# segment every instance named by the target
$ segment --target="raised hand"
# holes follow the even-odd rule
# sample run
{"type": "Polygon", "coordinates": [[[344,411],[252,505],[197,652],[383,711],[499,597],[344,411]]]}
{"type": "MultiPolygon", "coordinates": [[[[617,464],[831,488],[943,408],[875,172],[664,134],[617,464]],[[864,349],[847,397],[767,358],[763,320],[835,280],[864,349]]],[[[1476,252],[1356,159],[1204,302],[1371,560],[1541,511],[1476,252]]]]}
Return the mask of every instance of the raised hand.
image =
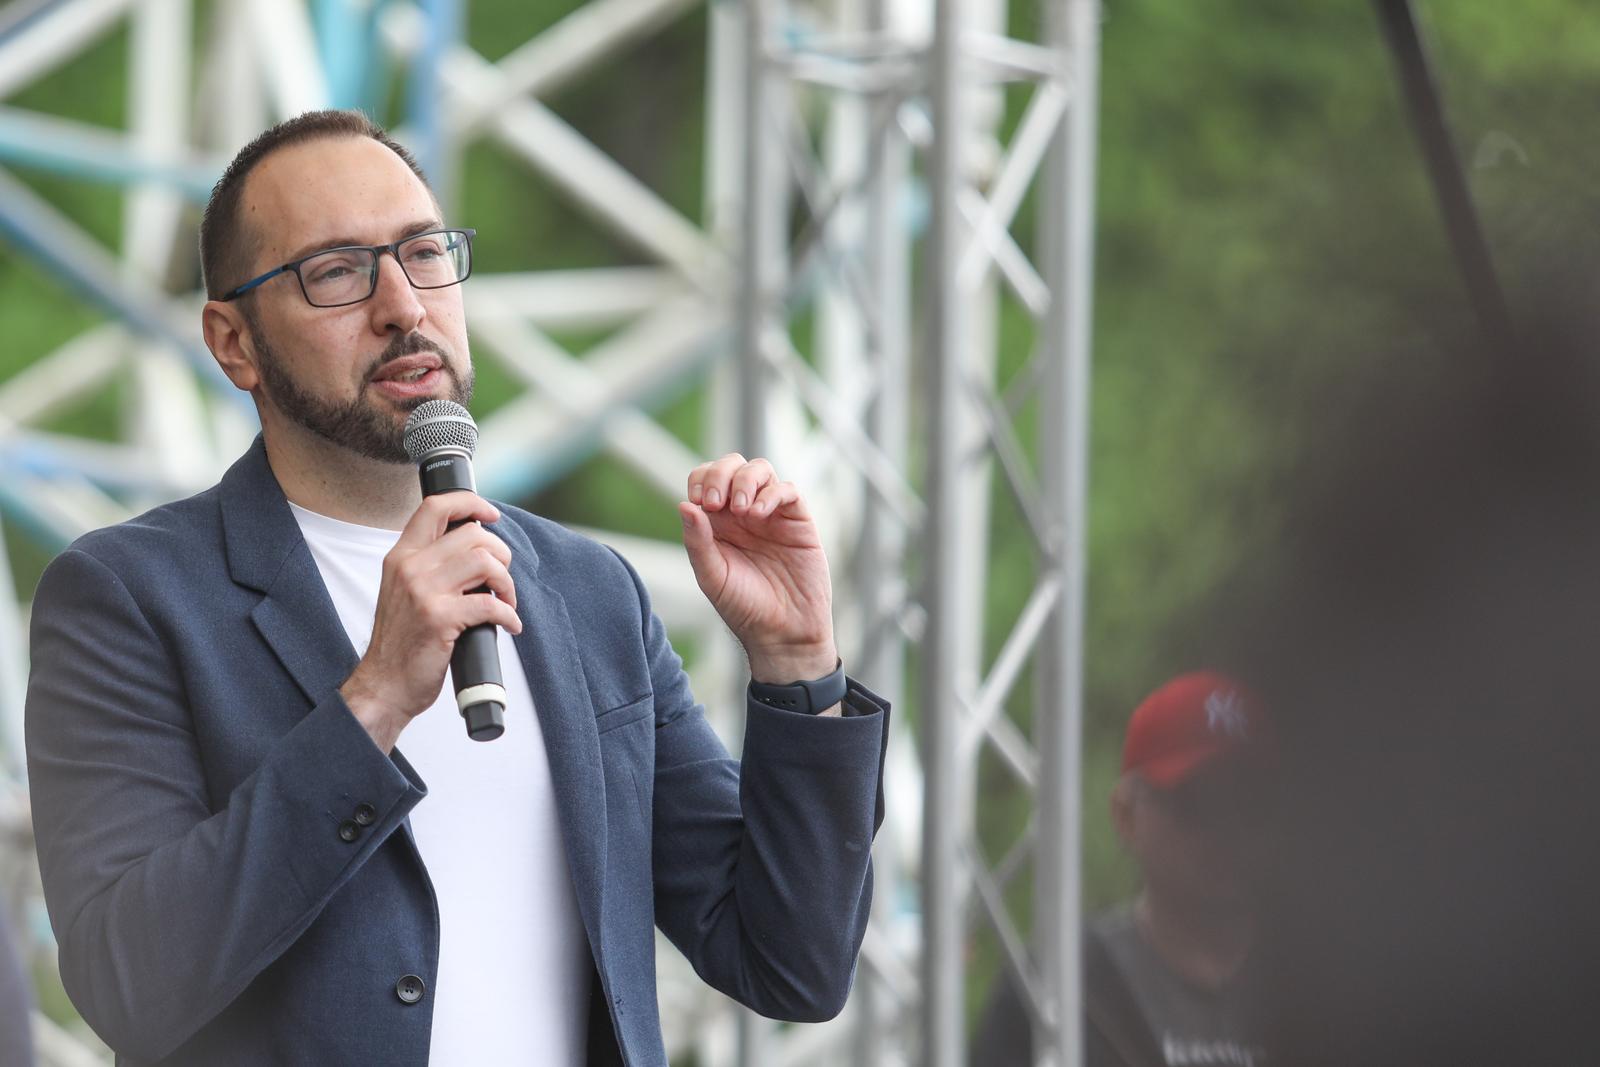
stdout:
{"type": "Polygon", "coordinates": [[[684,528],[685,545],[700,589],[746,650],[754,680],[779,684],[822,677],[832,672],[838,661],[831,614],[831,582],[826,558],[812,516],[795,485],[780,480],[766,459],[748,460],[736,452],[695,468],[688,477],[688,499],[678,505],[684,528]]]}

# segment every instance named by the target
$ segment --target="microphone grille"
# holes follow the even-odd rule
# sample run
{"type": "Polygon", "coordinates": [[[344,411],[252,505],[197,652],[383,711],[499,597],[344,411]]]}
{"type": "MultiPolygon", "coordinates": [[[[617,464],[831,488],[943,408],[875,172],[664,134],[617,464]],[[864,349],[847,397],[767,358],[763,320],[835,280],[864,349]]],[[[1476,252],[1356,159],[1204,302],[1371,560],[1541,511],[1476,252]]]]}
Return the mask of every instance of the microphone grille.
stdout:
{"type": "Polygon", "coordinates": [[[454,401],[436,399],[423,402],[408,417],[403,433],[403,446],[411,462],[418,463],[438,452],[446,450],[463,452],[469,457],[474,453],[478,436],[476,425],[466,408],[454,401]]]}

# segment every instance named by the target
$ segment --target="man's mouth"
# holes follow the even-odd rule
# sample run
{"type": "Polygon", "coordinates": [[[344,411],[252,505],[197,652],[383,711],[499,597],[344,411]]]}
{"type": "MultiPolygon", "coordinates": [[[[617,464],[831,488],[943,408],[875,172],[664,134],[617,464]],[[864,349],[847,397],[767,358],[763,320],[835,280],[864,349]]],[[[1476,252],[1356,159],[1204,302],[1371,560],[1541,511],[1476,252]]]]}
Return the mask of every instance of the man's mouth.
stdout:
{"type": "Polygon", "coordinates": [[[372,376],[371,380],[375,383],[389,382],[399,384],[415,384],[442,367],[442,361],[436,354],[425,353],[400,357],[384,363],[372,376]]]}

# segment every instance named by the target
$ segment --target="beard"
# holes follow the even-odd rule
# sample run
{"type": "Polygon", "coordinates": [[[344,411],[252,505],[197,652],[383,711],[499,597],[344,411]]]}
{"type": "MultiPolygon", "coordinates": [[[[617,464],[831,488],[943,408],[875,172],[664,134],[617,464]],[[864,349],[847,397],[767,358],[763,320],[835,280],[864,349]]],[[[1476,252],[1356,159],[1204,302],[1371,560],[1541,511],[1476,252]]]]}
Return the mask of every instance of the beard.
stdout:
{"type": "MultiPolygon", "coordinates": [[[[260,324],[247,314],[258,356],[258,366],[263,389],[272,402],[289,420],[333,444],[368,459],[393,463],[411,463],[403,444],[404,421],[397,422],[387,405],[372,400],[365,386],[384,365],[400,357],[426,352],[437,354],[443,362],[439,371],[450,381],[449,399],[465,407],[470,404],[476,379],[469,363],[465,379],[458,377],[449,364],[446,352],[436,343],[417,332],[394,337],[363,375],[363,385],[355,398],[345,403],[332,403],[305,390],[291,376],[273,350],[260,324]]],[[[398,403],[408,413],[430,398],[417,396],[398,403]]]]}

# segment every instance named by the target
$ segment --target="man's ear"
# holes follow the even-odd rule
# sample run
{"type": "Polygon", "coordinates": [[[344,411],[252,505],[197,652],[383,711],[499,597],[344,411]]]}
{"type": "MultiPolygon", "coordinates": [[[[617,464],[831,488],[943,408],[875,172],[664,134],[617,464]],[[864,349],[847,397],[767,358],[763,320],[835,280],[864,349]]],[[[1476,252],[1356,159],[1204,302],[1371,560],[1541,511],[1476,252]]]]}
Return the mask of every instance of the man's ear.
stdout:
{"type": "Polygon", "coordinates": [[[212,300],[205,304],[202,311],[202,329],[205,343],[222,370],[235,387],[246,392],[252,392],[260,381],[253,338],[240,308],[235,304],[212,300]]]}

